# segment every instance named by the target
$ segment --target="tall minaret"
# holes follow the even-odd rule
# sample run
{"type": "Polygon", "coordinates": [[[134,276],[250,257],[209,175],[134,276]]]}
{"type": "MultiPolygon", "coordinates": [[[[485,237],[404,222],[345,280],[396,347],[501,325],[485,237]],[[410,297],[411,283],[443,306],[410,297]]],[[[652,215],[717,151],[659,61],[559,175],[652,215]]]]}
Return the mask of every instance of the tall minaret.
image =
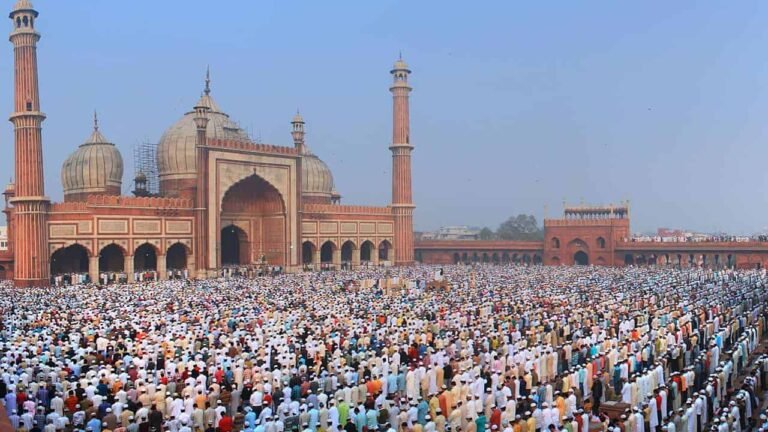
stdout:
{"type": "Polygon", "coordinates": [[[304,127],[305,123],[301,115],[297,109],[296,115],[293,118],[291,122],[292,128],[291,134],[293,139],[295,148],[296,148],[300,155],[304,155],[306,152],[305,139],[304,141],[305,132],[304,127]]]}
{"type": "Polygon", "coordinates": [[[393,137],[390,149],[393,155],[392,186],[392,208],[394,219],[395,236],[394,241],[395,255],[394,260],[396,265],[412,265],[414,253],[413,234],[413,212],[415,207],[412,200],[411,153],[414,147],[410,144],[409,133],[409,95],[411,88],[408,84],[408,77],[411,72],[403,60],[399,57],[391,71],[394,81],[390,90],[393,95],[393,137]]]}
{"type": "Polygon", "coordinates": [[[208,161],[207,138],[207,127],[209,120],[208,114],[210,110],[207,99],[210,93],[210,74],[208,69],[206,75],[204,95],[194,108],[195,112],[194,120],[196,127],[196,150],[197,172],[195,204],[195,241],[194,248],[195,263],[198,278],[207,278],[210,266],[209,255],[210,244],[208,230],[209,226],[208,207],[208,161]]]}
{"type": "Polygon", "coordinates": [[[14,113],[9,117],[14,126],[15,140],[15,196],[13,200],[15,224],[15,251],[14,256],[15,282],[18,287],[43,286],[49,283],[48,229],[47,225],[49,201],[44,192],[43,160],[41,126],[45,116],[40,110],[36,48],[40,35],[35,31],[34,24],[38,15],[29,0],[18,0],[9,16],[13,24],[10,40],[14,46],[15,78],[15,94],[14,113]]]}

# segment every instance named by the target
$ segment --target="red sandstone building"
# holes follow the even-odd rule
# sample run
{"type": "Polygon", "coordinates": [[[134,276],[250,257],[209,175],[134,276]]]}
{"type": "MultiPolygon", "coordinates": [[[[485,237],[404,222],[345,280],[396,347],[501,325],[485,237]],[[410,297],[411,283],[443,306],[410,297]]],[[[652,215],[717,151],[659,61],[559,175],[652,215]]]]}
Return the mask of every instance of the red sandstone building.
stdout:
{"type": "MultiPolygon", "coordinates": [[[[52,275],[64,273],[88,273],[93,281],[103,274],[122,273],[131,281],[136,271],[151,270],[164,279],[170,269],[184,269],[193,277],[210,277],[227,265],[246,266],[264,262],[291,271],[310,268],[388,264],[484,262],[556,265],[592,264],[609,266],[648,265],[759,268],[768,264],[768,246],[761,242],[635,242],[630,239],[629,206],[567,207],[561,219],[545,219],[543,242],[480,241],[414,241],[409,122],[409,69],[401,59],[392,68],[393,134],[390,149],[393,155],[392,202],[388,207],[342,206],[329,167],[310,151],[304,139],[304,120],[297,114],[291,123],[292,147],[257,144],[214,102],[207,78],[203,96],[161,138],[157,150],[160,197],[122,197],[123,164],[120,152],[102,133],[95,118],[92,135],[64,162],[61,175],[64,192],[63,203],[51,203],[44,193],[41,126],[45,117],[39,106],[36,46],[40,36],[34,28],[38,14],[28,0],[18,0],[11,14],[15,69],[14,110],[10,118],[15,130],[15,182],[4,190],[9,249],[0,253],[0,279],[13,278],[18,286],[48,285],[52,275]]],[[[140,172],[135,179],[137,190],[147,181],[140,172]]]]}
{"type": "MultiPolygon", "coordinates": [[[[64,189],[64,203],[51,203],[44,190],[42,123],[45,118],[39,103],[37,63],[37,13],[29,0],[18,0],[11,13],[15,68],[14,111],[10,118],[15,130],[15,180],[4,192],[9,230],[9,250],[0,252],[0,278],[13,278],[17,286],[45,286],[55,274],[87,273],[95,281],[103,274],[124,274],[130,282],[137,271],[155,271],[156,277],[166,278],[169,269],[185,269],[190,276],[209,277],[225,266],[246,266],[263,263],[293,271],[308,267],[377,264],[408,265],[413,263],[413,205],[411,189],[411,146],[409,130],[409,69],[401,58],[392,67],[393,133],[390,149],[393,157],[392,202],[388,207],[342,206],[329,169],[305,144],[304,121],[298,113],[291,122],[292,147],[255,143],[214,101],[207,78],[203,95],[161,138],[157,148],[159,197],[122,196],[123,162],[119,149],[106,138],[94,117],[93,133],[63,163],[61,178],[64,189]]],[[[138,191],[146,180],[141,173],[135,179],[138,191]]]]}
{"type": "Polygon", "coordinates": [[[416,261],[435,264],[468,263],[523,263],[553,265],[600,265],[604,266],[653,265],[683,267],[730,268],[764,268],[768,263],[768,243],[755,241],[731,242],[692,242],[682,241],[646,242],[634,241],[630,234],[630,213],[628,203],[617,206],[566,206],[562,219],[544,219],[544,240],[539,242],[493,241],[416,241],[416,261]]]}

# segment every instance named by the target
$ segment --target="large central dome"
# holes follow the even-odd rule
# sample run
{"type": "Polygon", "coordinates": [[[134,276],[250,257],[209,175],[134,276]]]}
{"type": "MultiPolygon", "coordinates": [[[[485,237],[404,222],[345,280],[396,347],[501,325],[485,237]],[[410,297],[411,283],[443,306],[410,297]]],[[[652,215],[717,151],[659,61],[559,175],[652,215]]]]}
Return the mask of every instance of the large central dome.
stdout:
{"type": "MultiPolygon", "coordinates": [[[[194,180],[196,176],[196,139],[197,129],[194,121],[195,111],[190,111],[164,132],[157,147],[157,163],[161,194],[166,195],[176,195],[172,192],[187,180],[194,180]]],[[[243,141],[250,141],[247,133],[231,120],[227,114],[222,112],[210,94],[210,88],[206,84],[206,91],[197,104],[197,106],[209,107],[207,131],[207,138],[243,141]]]]}

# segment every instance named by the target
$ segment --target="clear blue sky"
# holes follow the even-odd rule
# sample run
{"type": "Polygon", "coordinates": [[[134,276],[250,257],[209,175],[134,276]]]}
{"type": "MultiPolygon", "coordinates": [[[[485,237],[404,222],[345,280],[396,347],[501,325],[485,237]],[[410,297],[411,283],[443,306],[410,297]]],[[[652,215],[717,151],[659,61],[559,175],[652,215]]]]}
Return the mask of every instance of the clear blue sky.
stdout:
{"type": "MultiPolygon", "coordinates": [[[[289,121],[298,106],[307,121],[309,147],[329,164],[346,204],[386,204],[390,195],[391,104],[388,72],[400,49],[412,69],[411,137],[414,145],[415,228],[430,229],[451,223],[495,227],[509,215],[524,212],[542,217],[547,204],[549,217],[561,212],[561,201],[603,203],[632,199],[634,232],[662,226],[749,233],[768,226],[768,175],[765,168],[768,152],[768,2],[597,2],[295,1],[207,0],[129,1],[35,0],[42,37],[38,49],[42,98],[47,194],[61,200],[60,163],[90,134],[92,110],[98,109],[103,133],[120,147],[126,164],[124,190],[133,176],[132,146],[139,141],[157,141],[164,131],[195,103],[202,89],[205,66],[211,64],[213,94],[222,108],[264,142],[290,146],[289,121]]],[[[12,47],[8,42],[0,53],[0,113],[12,111],[12,47]]],[[[0,174],[6,182],[12,171],[12,126],[8,122],[0,130],[0,174]]],[[[1,2],[8,12],[14,1],[1,2]]]]}

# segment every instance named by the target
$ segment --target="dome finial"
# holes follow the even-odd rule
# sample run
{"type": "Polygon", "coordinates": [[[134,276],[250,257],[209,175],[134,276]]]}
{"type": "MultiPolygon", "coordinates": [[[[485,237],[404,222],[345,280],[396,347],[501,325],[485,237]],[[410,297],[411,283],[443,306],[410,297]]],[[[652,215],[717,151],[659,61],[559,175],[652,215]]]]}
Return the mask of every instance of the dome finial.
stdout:
{"type": "Polygon", "coordinates": [[[93,115],[94,127],[94,131],[98,131],[99,127],[98,122],[97,112],[95,109],[93,115]]]}
{"type": "Polygon", "coordinates": [[[205,95],[209,95],[210,93],[210,66],[208,66],[207,69],[206,74],[205,85],[205,89],[204,91],[205,95]]]}
{"type": "Polygon", "coordinates": [[[295,116],[293,118],[291,123],[294,124],[300,123],[304,123],[303,117],[302,117],[298,108],[297,108],[295,116]]]}

